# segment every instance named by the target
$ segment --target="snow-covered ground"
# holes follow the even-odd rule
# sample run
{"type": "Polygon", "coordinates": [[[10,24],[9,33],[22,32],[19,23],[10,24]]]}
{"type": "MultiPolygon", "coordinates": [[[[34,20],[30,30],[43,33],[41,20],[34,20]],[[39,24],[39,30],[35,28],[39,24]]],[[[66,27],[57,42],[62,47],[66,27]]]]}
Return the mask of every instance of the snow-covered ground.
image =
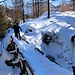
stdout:
{"type": "Polygon", "coordinates": [[[25,23],[21,24],[20,25],[22,29],[21,36],[24,35],[25,35],[26,39],[30,42],[29,43],[28,45],[25,41],[21,40],[17,40],[14,36],[14,34],[13,29],[10,29],[10,33],[6,35],[6,36],[3,41],[4,46],[2,50],[3,52],[2,51],[3,55],[0,58],[1,62],[0,63],[0,73],[2,73],[2,75],[10,75],[12,72],[12,67],[8,67],[4,62],[4,60],[10,58],[9,56],[11,56],[7,53],[6,49],[7,45],[8,44],[10,40],[10,36],[12,35],[18,47],[25,57],[25,58],[29,63],[33,70],[35,75],[72,75],[72,69],[71,67],[75,65],[75,59],[74,61],[75,55],[75,50],[74,52],[75,46],[75,45],[73,42],[72,44],[71,38],[74,34],[75,36],[75,12],[66,12],[60,13],[62,12],[52,12],[50,17],[52,18],[48,19],[47,17],[47,13],[43,14],[41,17],[34,19],[27,20],[25,23]],[[45,42],[44,44],[42,40],[45,33],[49,35],[52,39],[48,45],[47,46],[45,42]],[[59,65],[58,65],[53,62],[49,61],[46,57],[46,55],[49,55],[55,58],[55,60],[59,65]],[[35,50],[35,48],[39,48],[41,51],[45,53],[45,55],[41,55],[40,53],[35,50]],[[60,64],[62,66],[59,66],[60,64]]]}

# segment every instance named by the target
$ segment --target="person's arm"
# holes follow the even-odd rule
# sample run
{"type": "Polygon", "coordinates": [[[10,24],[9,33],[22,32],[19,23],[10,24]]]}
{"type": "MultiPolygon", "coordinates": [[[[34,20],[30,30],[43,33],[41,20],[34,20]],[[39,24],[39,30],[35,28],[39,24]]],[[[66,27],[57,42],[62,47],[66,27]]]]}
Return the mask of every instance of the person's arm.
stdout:
{"type": "Polygon", "coordinates": [[[22,31],[21,27],[19,25],[19,29],[22,31]]]}

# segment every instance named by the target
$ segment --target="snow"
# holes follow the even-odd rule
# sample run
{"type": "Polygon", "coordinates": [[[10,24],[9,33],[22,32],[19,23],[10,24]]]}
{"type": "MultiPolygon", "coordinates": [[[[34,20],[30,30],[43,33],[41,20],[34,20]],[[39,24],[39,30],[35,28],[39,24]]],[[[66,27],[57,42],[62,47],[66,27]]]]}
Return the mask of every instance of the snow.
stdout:
{"type": "MultiPolygon", "coordinates": [[[[7,45],[10,41],[10,36],[13,36],[15,43],[16,41],[17,46],[20,50],[24,56],[28,63],[31,67],[35,75],[70,75],[74,74],[72,72],[72,68],[70,68],[74,65],[75,67],[75,63],[74,56],[75,58],[75,53],[74,48],[75,50],[75,44],[71,42],[71,38],[74,34],[75,36],[75,12],[71,12],[70,11],[66,12],[62,12],[64,13],[58,12],[51,12],[50,19],[47,18],[47,12],[45,13],[41,16],[39,18],[27,20],[25,23],[21,24],[20,25],[21,29],[22,27],[22,32],[20,33],[22,37],[24,35],[27,40],[30,43],[28,44],[23,40],[19,40],[16,38],[15,38],[14,34],[13,29],[9,28],[10,32],[6,34],[6,36],[3,40],[2,44],[4,47],[2,49],[2,56],[0,58],[0,73],[3,73],[1,74],[0,75],[11,75],[13,73],[12,66],[8,67],[4,62],[6,59],[10,59],[11,55],[10,56],[6,50],[7,45]],[[44,43],[42,41],[43,36],[45,33],[50,34],[48,35],[52,37],[52,41],[47,45],[44,43]],[[49,55],[55,58],[55,61],[60,65],[58,65],[55,63],[49,60],[46,56],[47,55],[49,55]],[[35,48],[37,48],[41,50],[41,51],[45,53],[44,55],[43,55],[36,50],[35,48]],[[28,31],[31,30],[33,31],[28,31]]],[[[1,46],[1,41],[0,43],[0,48],[1,46]]]]}

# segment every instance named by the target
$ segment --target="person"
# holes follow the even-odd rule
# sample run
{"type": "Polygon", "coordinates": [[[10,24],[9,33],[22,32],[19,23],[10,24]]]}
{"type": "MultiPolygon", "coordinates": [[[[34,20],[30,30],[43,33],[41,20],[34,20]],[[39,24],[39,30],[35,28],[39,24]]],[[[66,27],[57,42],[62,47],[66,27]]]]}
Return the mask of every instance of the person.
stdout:
{"type": "Polygon", "coordinates": [[[73,71],[73,75],[75,75],[75,66],[72,66],[73,71]]]}
{"type": "Polygon", "coordinates": [[[12,28],[14,29],[15,36],[16,38],[21,40],[20,31],[21,30],[22,31],[21,27],[19,26],[17,22],[16,23],[12,28]]]}

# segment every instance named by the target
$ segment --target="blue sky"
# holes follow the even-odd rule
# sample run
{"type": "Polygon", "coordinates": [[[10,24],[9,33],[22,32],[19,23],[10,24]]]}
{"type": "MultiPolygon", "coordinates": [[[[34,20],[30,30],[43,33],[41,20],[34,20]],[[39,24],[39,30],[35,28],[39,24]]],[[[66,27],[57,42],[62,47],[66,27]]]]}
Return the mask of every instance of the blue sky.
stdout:
{"type": "MultiPolygon", "coordinates": [[[[57,1],[51,1],[52,4],[56,6],[57,6],[62,3],[62,0],[56,0],[57,1]]],[[[64,1],[72,1],[70,0],[63,0],[64,1]]]]}
{"type": "MultiPolygon", "coordinates": [[[[12,6],[11,0],[6,0],[5,2],[6,4],[6,1],[8,6],[12,6]]],[[[26,2],[30,0],[24,0],[26,2]]],[[[1,4],[5,5],[4,4],[4,3],[0,3],[1,4]]],[[[0,1],[4,1],[2,0],[0,0],[0,1]]]]}
{"type": "Polygon", "coordinates": [[[0,1],[4,1],[2,0],[0,0],[0,1]]]}
{"type": "MultiPolygon", "coordinates": [[[[58,6],[60,3],[61,5],[62,0],[51,1],[51,0],[50,1],[53,5],[58,6]]],[[[11,6],[12,5],[10,1],[12,0],[10,0],[5,1],[9,4],[6,5],[11,6]]],[[[63,0],[66,1],[72,1],[70,0],[63,0]]],[[[26,2],[31,0],[25,0],[26,2]]],[[[0,0],[0,1],[4,1],[2,0],[0,0]]],[[[1,4],[1,3],[0,2],[0,4],[1,4]]]]}

